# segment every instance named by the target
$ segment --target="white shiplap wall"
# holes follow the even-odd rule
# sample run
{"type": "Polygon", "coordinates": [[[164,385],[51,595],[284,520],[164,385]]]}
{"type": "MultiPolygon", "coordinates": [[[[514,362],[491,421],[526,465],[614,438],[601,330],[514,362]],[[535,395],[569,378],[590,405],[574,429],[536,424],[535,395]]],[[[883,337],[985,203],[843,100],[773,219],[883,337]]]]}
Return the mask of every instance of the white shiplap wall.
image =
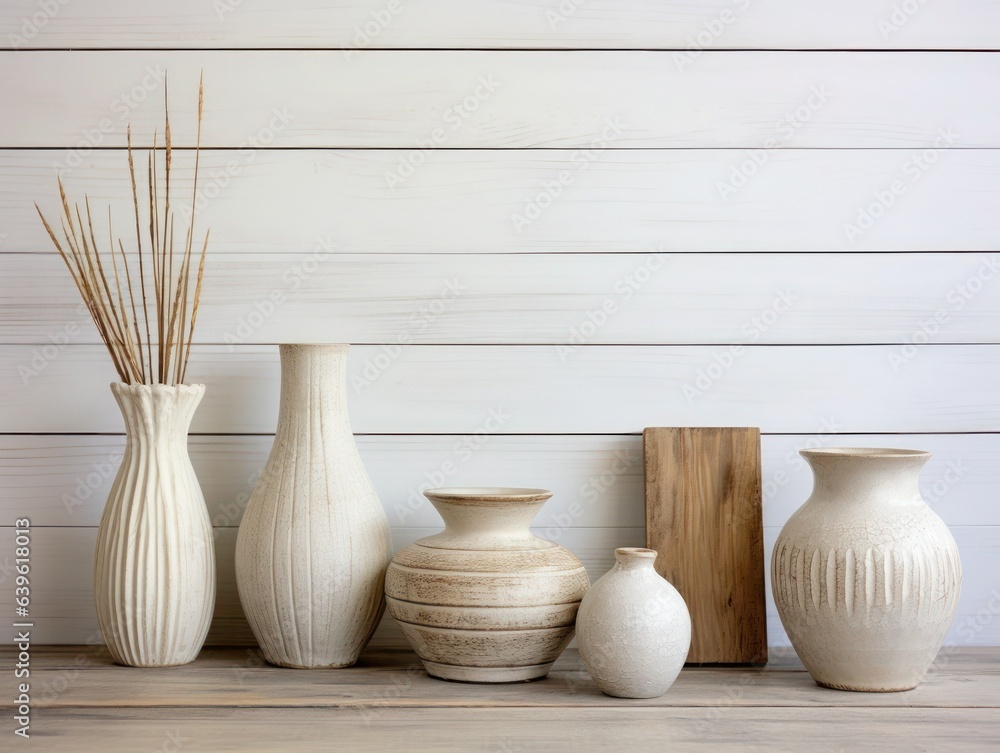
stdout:
{"type": "MultiPolygon", "coordinates": [[[[995,395],[1000,376],[1000,6],[990,0],[908,4],[878,0],[699,0],[378,1],[256,0],[67,3],[6,0],[0,14],[0,446],[0,594],[10,603],[13,521],[28,515],[34,526],[33,614],[38,642],[86,642],[96,634],[90,577],[95,529],[123,440],[121,421],[107,387],[113,370],[30,206],[54,207],[54,176],[127,217],[128,187],[122,148],[127,121],[143,144],[161,118],[159,78],[169,70],[174,143],[190,147],[198,71],[206,80],[204,219],[214,238],[191,377],[209,385],[190,443],[217,530],[220,584],[213,641],[247,640],[230,562],[238,519],[269,446],[276,416],[277,341],[352,341],[352,416],[360,445],[401,547],[439,524],[417,492],[426,483],[534,485],[557,491],[535,525],[579,554],[595,577],[609,566],[613,547],[644,541],[640,429],[650,425],[756,425],[762,427],[767,544],[809,491],[810,475],[795,450],[807,445],[903,445],[935,452],[924,476],[925,494],[959,540],[967,576],[951,643],[1000,644],[1000,406],[995,395]]],[[[771,605],[770,641],[786,641],[771,605]]]]}

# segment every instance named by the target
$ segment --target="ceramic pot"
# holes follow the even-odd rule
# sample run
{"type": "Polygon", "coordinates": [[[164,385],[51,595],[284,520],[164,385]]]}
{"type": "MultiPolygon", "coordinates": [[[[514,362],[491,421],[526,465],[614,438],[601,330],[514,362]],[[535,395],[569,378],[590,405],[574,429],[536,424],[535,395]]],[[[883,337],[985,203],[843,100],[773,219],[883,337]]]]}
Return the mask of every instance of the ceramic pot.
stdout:
{"type": "Polygon", "coordinates": [[[436,489],[425,492],[445,522],[445,531],[407,546],[396,555],[385,577],[388,608],[430,675],[443,679],[485,683],[523,681],[544,677],[572,637],[577,608],[590,583],[581,562],[566,549],[531,534],[529,524],[552,492],[538,489],[495,488],[436,489]]]}
{"type": "Polygon", "coordinates": [[[280,345],[281,388],[278,424],[272,449],[241,521],[236,546],[236,571],[239,594],[247,619],[268,662],[292,668],[346,667],[354,664],[374,631],[383,612],[383,577],[392,551],[387,518],[359,456],[348,419],[346,391],[348,345],[280,345]]]}
{"type": "Polygon", "coordinates": [[[652,698],[662,695],[673,684],[684,664],[691,644],[691,621],[685,602],[677,590],[656,572],[653,565],[657,554],[654,550],[641,548],[617,548],[615,552],[616,563],[612,569],[595,582],[582,601],[577,618],[577,644],[584,664],[599,688],[608,695],[627,698],[652,698]]]}
{"type": "Polygon", "coordinates": [[[204,394],[204,385],[134,385],[118,383],[110,385],[124,417],[126,436],[124,454],[98,528],[95,564],[95,599],[101,632],[114,661],[137,667],[166,667],[194,661],[206,638],[215,602],[215,565],[212,529],[205,502],[187,451],[187,434],[193,415],[204,394]]]}
{"type": "Polygon", "coordinates": [[[958,548],[948,528],[920,497],[917,475],[930,453],[910,450],[862,448],[837,448],[801,451],[815,473],[813,494],[785,525],[776,541],[771,564],[773,593],[781,620],[799,657],[818,683],[836,689],[863,691],[900,691],[915,688],[931,665],[952,622],[960,593],[961,569],[958,548]]]}

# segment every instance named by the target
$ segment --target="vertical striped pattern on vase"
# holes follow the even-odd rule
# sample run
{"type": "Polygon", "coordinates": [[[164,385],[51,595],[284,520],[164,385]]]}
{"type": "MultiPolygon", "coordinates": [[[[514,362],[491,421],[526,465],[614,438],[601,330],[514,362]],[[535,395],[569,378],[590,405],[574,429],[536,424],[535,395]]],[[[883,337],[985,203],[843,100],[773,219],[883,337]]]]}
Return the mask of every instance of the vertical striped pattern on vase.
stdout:
{"type": "Polygon", "coordinates": [[[952,621],[960,595],[962,571],[957,545],[946,525],[921,498],[917,475],[930,454],[918,451],[870,448],[834,448],[802,451],[814,470],[815,484],[812,496],[786,523],[777,540],[771,562],[772,589],[779,616],[800,659],[820,684],[839,689],[869,691],[897,691],[915,688],[933,662],[952,621]]]}
{"type": "Polygon", "coordinates": [[[250,500],[241,523],[236,546],[236,574],[241,603],[266,659],[273,664],[301,668],[349,666],[355,662],[377,626],[384,607],[382,580],[392,551],[387,518],[361,461],[349,423],[346,396],[347,345],[281,345],[281,406],[274,443],[260,480],[250,500]]]}
{"type": "Polygon", "coordinates": [[[204,643],[211,620],[215,598],[215,566],[212,530],[203,495],[188,455],[187,436],[192,417],[203,396],[205,385],[130,385],[117,383],[110,385],[124,417],[127,434],[124,456],[99,525],[95,562],[95,598],[101,632],[115,662],[138,667],[172,666],[193,661],[204,643]]]}

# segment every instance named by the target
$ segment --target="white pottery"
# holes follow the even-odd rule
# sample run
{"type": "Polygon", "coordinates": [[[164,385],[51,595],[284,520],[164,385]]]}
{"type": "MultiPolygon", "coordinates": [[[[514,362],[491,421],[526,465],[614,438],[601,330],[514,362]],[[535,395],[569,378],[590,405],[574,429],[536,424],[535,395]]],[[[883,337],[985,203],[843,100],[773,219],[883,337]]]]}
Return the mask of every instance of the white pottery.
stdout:
{"type": "Polygon", "coordinates": [[[812,495],[784,526],[777,540],[772,558],[772,589],[781,620],[798,655],[818,683],[835,689],[878,692],[909,690],[917,686],[934,659],[951,624],[960,595],[961,567],[957,545],[945,524],[923,501],[918,486],[918,474],[930,453],[911,450],[863,448],[836,448],[801,451],[816,476],[812,495]]]}
{"type": "Polygon", "coordinates": [[[420,540],[397,553],[386,575],[387,607],[431,675],[443,679],[486,683],[524,681],[544,677],[572,637],[577,608],[590,583],[581,562],[570,551],[530,533],[529,524],[552,492],[539,489],[491,488],[433,489],[425,492],[445,522],[444,532],[420,540]]]}
{"type": "Polygon", "coordinates": [[[577,617],[577,643],[583,663],[600,689],[608,695],[626,698],[652,698],[662,695],[674,683],[684,664],[691,644],[691,620],[686,604],[678,591],[655,571],[653,564],[657,555],[655,550],[641,548],[617,548],[615,552],[616,563],[612,569],[596,581],[582,601],[577,617]]]}
{"type": "Polygon", "coordinates": [[[350,426],[347,408],[347,345],[281,345],[281,391],[278,424],[272,450],[242,519],[236,544],[236,571],[239,594],[246,616],[267,660],[275,665],[298,668],[345,667],[354,664],[374,631],[383,612],[383,576],[392,551],[387,518],[362,463],[350,426]]]}
{"type": "Polygon", "coordinates": [[[166,667],[194,661],[206,638],[215,602],[215,566],[212,531],[205,501],[187,452],[187,435],[192,417],[204,394],[204,385],[131,385],[117,382],[110,387],[121,409],[126,427],[126,443],[123,458],[99,524],[95,562],[95,599],[101,632],[114,661],[137,667],[166,667]]]}

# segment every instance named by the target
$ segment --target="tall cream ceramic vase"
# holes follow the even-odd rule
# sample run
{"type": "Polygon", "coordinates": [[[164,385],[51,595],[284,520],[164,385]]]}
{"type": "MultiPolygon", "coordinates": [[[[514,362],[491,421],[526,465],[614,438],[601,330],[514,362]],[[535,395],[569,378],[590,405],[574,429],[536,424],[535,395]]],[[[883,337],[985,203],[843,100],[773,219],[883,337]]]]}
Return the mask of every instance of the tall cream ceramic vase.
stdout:
{"type": "Polygon", "coordinates": [[[187,452],[187,436],[192,417],[203,396],[204,385],[133,385],[118,383],[110,386],[124,416],[127,445],[99,525],[95,564],[95,599],[101,632],[115,662],[136,667],[163,667],[193,662],[205,641],[215,602],[215,566],[212,530],[204,498],[187,452]]]}
{"type": "Polygon", "coordinates": [[[236,571],[239,594],[246,616],[267,660],[276,665],[298,668],[330,668],[354,665],[376,627],[384,609],[383,582],[391,551],[388,521],[357,450],[347,414],[347,345],[281,345],[281,391],[278,424],[272,450],[242,518],[236,546],[236,571]]]}
{"type": "Polygon", "coordinates": [[[425,493],[445,521],[445,531],[420,540],[397,553],[385,577],[389,611],[431,675],[443,679],[485,683],[523,681],[544,677],[572,637],[578,606],[590,583],[586,571],[574,555],[559,545],[532,535],[529,525],[551,492],[539,489],[493,488],[432,489],[425,493]]]}
{"type": "Polygon", "coordinates": [[[801,451],[814,470],[814,493],[783,527],[772,555],[772,589],[781,620],[799,657],[818,683],[835,689],[879,692],[908,690],[917,686],[936,656],[954,616],[960,592],[961,570],[958,548],[946,525],[924,502],[918,488],[918,475],[930,453],[910,450],[859,448],[837,448],[801,451]]]}
{"type": "Polygon", "coordinates": [[[684,665],[691,644],[691,619],[686,605],[679,592],[653,569],[657,551],[643,548],[617,548],[615,552],[616,563],[610,571],[597,580],[584,597],[577,616],[577,641],[582,661],[600,689],[608,695],[629,698],[650,698],[662,695],[673,684],[684,665]]]}

